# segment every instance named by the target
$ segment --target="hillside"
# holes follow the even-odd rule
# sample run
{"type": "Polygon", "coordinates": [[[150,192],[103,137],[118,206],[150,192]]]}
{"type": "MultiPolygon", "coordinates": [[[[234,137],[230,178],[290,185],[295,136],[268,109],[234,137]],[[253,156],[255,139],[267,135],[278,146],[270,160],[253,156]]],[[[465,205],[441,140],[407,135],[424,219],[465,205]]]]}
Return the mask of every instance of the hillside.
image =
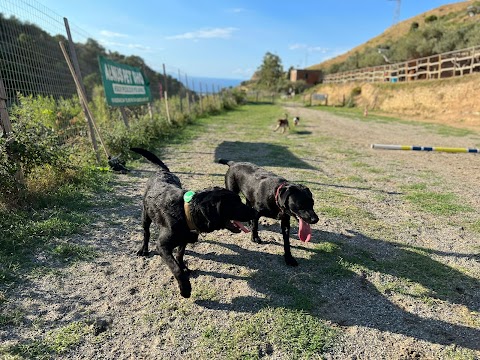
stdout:
{"type": "Polygon", "coordinates": [[[369,113],[391,116],[410,121],[417,121],[447,125],[455,127],[480,131],[480,99],[474,95],[480,93],[480,73],[466,76],[439,80],[429,80],[391,84],[387,83],[366,83],[322,84],[315,87],[314,92],[328,95],[328,102],[330,106],[342,106],[344,99],[348,99],[354,91],[358,94],[353,99],[355,106],[363,110],[368,107],[369,113]],[[361,89],[359,95],[357,89],[361,89]]]}
{"type": "MultiPolygon", "coordinates": [[[[76,93],[70,73],[58,43],[60,41],[66,42],[67,40],[63,34],[52,35],[37,25],[21,21],[13,16],[8,17],[2,13],[0,8],[0,73],[7,84],[7,97],[11,102],[15,101],[18,92],[28,95],[54,95],[68,97],[76,93]],[[55,78],[59,80],[59,85],[49,87],[44,84],[50,84],[52,74],[50,69],[55,69],[55,78]]],[[[75,43],[79,63],[87,93],[92,94],[94,86],[101,85],[101,79],[98,60],[99,55],[106,57],[113,61],[142,69],[150,83],[153,98],[159,98],[160,82],[165,86],[165,77],[147,65],[141,57],[124,55],[117,52],[111,52],[94,39],[88,38],[85,43],[75,43]]],[[[170,95],[184,94],[186,90],[184,86],[180,81],[167,74],[166,81],[170,95]]]]}
{"type": "Polygon", "coordinates": [[[329,69],[332,65],[345,63],[349,57],[355,54],[360,54],[364,53],[370,48],[376,48],[379,46],[387,44],[394,44],[408,35],[413,23],[418,23],[420,29],[424,28],[427,23],[426,19],[433,15],[448,26],[453,28],[478,23],[478,19],[479,15],[471,17],[467,14],[467,7],[477,3],[472,1],[463,1],[439,7],[413,17],[398,23],[390,27],[381,34],[341,55],[318,64],[309,67],[308,69],[329,69]]]}

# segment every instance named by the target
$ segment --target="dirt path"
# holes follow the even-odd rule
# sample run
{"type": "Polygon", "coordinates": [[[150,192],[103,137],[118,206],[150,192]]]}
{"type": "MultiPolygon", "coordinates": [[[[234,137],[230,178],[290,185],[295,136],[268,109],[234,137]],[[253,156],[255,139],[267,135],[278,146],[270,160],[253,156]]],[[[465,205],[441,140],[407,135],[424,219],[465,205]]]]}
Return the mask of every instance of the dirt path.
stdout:
{"type": "MultiPolygon", "coordinates": [[[[25,325],[1,330],[0,337],[9,343],[41,338],[50,330],[67,326],[76,321],[87,321],[93,329],[75,349],[57,358],[74,359],[187,359],[225,358],[221,351],[213,354],[201,340],[208,325],[225,326],[235,321],[248,320],[266,306],[288,307],[291,295],[278,292],[267,279],[270,275],[309,295],[307,312],[340,330],[340,338],[324,357],[330,359],[478,359],[480,355],[480,298],[479,231],[468,224],[480,226],[479,159],[478,155],[372,150],[370,144],[375,143],[465,147],[480,146],[480,137],[476,135],[460,137],[437,134],[430,129],[414,125],[356,121],[302,108],[288,108],[289,114],[301,116],[298,131],[282,135],[265,130],[239,128],[239,124],[209,124],[207,130],[187,145],[169,147],[161,158],[181,179],[186,189],[194,189],[223,184],[224,166],[213,163],[214,157],[247,158],[265,167],[271,156],[278,159],[268,168],[294,181],[302,182],[313,191],[321,220],[313,226],[314,242],[306,244],[294,243],[293,253],[300,263],[298,268],[287,268],[283,263],[281,238],[277,221],[264,220],[261,231],[265,244],[252,244],[246,235],[223,231],[206,235],[203,240],[188,250],[186,257],[189,267],[194,270],[192,299],[181,299],[171,274],[158,256],[145,259],[134,255],[141,242],[140,209],[143,186],[154,167],[147,165],[132,174],[116,176],[115,192],[104,195],[114,197],[116,205],[109,209],[95,209],[99,219],[83,234],[73,237],[72,242],[95,247],[101,255],[92,262],[80,262],[72,267],[32,277],[17,290],[16,299],[7,305],[28,314],[25,325]],[[405,192],[417,186],[424,190],[451,194],[470,210],[441,215],[419,210],[405,199],[405,192]],[[426,273],[414,268],[419,264],[425,265],[426,273]],[[276,152],[287,149],[284,157],[276,152]]],[[[267,350],[258,352],[260,358],[290,359],[289,354],[267,346],[267,350]]],[[[291,223],[294,238],[296,224],[291,223]]]]}

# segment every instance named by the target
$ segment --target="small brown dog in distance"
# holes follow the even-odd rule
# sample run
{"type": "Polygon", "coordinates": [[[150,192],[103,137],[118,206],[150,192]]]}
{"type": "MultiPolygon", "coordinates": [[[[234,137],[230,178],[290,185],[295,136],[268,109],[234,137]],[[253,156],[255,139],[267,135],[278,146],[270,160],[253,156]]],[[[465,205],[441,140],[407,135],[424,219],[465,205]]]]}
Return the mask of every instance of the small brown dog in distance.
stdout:
{"type": "Polygon", "coordinates": [[[274,131],[276,131],[280,128],[282,128],[281,134],[282,133],[284,133],[286,128],[290,128],[288,120],[288,114],[285,114],[285,118],[277,120],[277,125],[274,131]]]}

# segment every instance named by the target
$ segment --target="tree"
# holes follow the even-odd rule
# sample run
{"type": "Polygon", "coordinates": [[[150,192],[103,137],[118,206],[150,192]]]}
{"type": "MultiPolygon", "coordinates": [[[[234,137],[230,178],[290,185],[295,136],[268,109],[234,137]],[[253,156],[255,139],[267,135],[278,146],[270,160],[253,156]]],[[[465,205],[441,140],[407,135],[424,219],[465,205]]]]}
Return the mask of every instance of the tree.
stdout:
{"type": "Polygon", "coordinates": [[[277,55],[267,52],[264,57],[262,65],[258,68],[257,73],[259,78],[258,83],[259,86],[270,90],[274,90],[278,87],[276,86],[283,81],[285,76],[281,59],[277,55]]]}

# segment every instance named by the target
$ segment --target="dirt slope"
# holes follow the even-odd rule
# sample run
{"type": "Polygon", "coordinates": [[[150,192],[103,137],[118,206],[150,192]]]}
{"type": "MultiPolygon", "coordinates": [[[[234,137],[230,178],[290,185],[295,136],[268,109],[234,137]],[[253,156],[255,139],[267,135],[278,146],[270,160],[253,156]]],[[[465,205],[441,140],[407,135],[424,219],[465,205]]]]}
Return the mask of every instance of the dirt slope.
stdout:
{"type": "Polygon", "coordinates": [[[480,130],[480,78],[480,74],[475,74],[453,79],[422,81],[395,84],[365,83],[330,84],[319,85],[315,89],[316,93],[328,94],[328,104],[334,106],[340,106],[344,100],[349,98],[354,88],[361,87],[361,94],[355,97],[356,106],[362,109],[366,107],[370,110],[408,120],[416,120],[449,125],[461,128],[480,130]]]}

